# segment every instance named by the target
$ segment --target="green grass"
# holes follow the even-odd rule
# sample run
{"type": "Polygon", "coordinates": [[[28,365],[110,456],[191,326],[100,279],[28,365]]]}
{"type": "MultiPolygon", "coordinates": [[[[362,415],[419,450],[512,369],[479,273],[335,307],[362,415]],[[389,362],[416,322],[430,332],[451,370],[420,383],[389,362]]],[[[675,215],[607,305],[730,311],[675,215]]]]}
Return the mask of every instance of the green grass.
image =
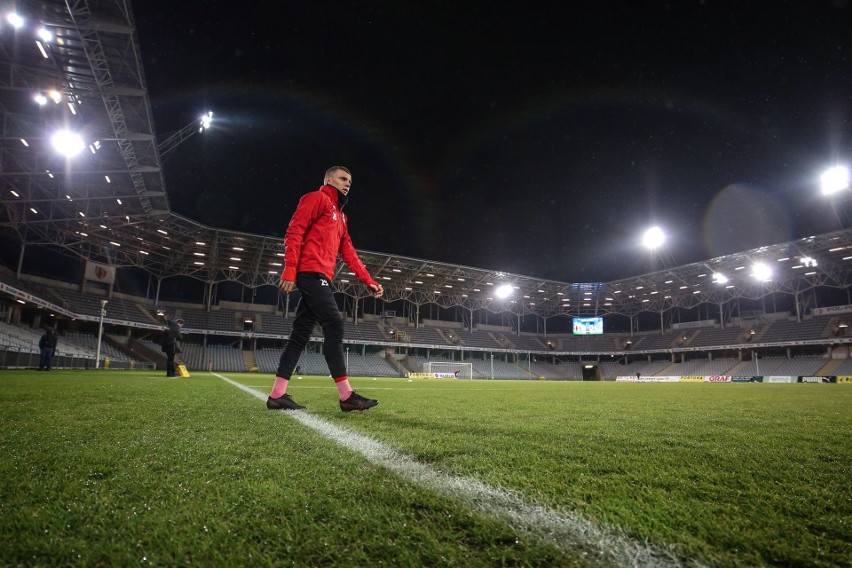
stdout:
{"type": "MultiPolygon", "coordinates": [[[[211,374],[193,373],[192,378],[169,380],[149,372],[3,372],[0,382],[0,565],[229,565],[548,566],[592,564],[589,555],[561,548],[400,476],[327,439],[285,413],[266,411],[262,402],[211,374]]],[[[645,384],[351,379],[358,392],[382,400],[378,407],[362,414],[339,412],[334,384],[325,377],[291,381],[290,394],[319,418],[374,439],[437,470],[509,490],[527,501],[582,518],[639,542],[675,551],[682,560],[721,566],[787,565],[848,566],[852,557],[852,501],[848,487],[852,474],[852,385],[700,384],[645,384]]],[[[265,394],[272,382],[269,376],[224,374],[265,394]]]]}

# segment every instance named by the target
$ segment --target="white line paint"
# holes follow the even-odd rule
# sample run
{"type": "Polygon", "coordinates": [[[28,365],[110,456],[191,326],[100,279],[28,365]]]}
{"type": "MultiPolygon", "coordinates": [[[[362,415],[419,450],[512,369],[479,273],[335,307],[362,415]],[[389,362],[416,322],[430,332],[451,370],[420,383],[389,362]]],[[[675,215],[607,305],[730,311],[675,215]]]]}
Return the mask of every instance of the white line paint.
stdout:
{"type": "MultiPolygon", "coordinates": [[[[283,411],[289,416],[343,447],[361,454],[372,463],[393,471],[406,479],[463,502],[473,509],[503,521],[514,530],[546,543],[574,557],[578,554],[592,563],[617,566],[656,567],[702,566],[701,562],[693,559],[683,563],[671,550],[662,550],[636,541],[616,531],[605,529],[585,519],[574,511],[559,511],[525,500],[514,492],[490,486],[479,481],[439,471],[408,456],[376,440],[333,424],[306,411],[283,411]]],[[[268,396],[217,373],[212,374],[264,402],[268,396]]]]}

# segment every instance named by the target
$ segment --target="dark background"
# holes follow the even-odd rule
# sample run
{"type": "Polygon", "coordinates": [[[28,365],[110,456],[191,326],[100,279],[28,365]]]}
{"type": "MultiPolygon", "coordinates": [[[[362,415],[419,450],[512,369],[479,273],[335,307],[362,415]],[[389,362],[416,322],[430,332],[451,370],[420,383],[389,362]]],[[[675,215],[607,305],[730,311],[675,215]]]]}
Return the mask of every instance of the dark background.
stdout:
{"type": "Polygon", "coordinates": [[[158,137],[164,139],[208,110],[215,112],[214,129],[183,142],[163,162],[171,209],[208,225],[266,235],[282,236],[301,194],[319,187],[326,166],[341,164],[353,170],[349,230],[357,248],[574,282],[605,281],[645,273],[665,259],[681,264],[840,228],[846,217],[819,193],[819,176],[826,167],[851,160],[849,113],[852,106],[852,8],[847,0],[796,2],[272,2],[254,3],[136,0],[134,10],[158,137]],[[671,236],[666,249],[656,260],[638,244],[643,230],[657,223],[671,236]]]}

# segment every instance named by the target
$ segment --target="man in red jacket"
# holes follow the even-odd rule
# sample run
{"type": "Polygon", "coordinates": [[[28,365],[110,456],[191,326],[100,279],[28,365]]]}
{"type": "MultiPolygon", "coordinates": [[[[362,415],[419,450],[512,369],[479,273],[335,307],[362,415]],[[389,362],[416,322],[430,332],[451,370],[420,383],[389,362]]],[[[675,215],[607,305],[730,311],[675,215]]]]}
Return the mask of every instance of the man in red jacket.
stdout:
{"type": "Polygon", "coordinates": [[[377,405],[379,401],[366,398],[354,392],[349,384],[343,351],[344,324],[331,288],[332,278],[339,255],[362,282],[379,298],[383,293],[383,288],[371,276],[357,254],[350,238],[342,209],[346,203],[352,179],[350,170],[341,166],[333,166],[326,171],[323,185],[316,191],[305,194],[300,201],[285,234],[285,268],[281,275],[280,288],[285,295],[298,288],[301,295],[291,333],[280,359],[273,388],[267,400],[267,408],[274,410],[297,410],[305,408],[293,400],[286,392],[290,378],[317,322],[321,325],[324,337],[323,352],[331,375],[339,391],[340,409],[346,412],[357,410],[362,411],[377,405]]]}

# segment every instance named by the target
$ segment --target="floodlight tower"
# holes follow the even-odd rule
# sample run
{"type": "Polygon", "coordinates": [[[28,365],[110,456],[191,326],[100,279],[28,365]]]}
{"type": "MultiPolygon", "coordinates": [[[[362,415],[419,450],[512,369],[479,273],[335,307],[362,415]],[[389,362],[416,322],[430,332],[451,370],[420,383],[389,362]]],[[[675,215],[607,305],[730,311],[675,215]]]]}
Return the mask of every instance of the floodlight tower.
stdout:
{"type": "Polygon", "coordinates": [[[180,144],[194,135],[205,131],[210,128],[213,120],[213,111],[208,112],[199,118],[188,124],[177,132],[160,143],[158,146],[161,162],[164,161],[165,157],[180,144]]]}

